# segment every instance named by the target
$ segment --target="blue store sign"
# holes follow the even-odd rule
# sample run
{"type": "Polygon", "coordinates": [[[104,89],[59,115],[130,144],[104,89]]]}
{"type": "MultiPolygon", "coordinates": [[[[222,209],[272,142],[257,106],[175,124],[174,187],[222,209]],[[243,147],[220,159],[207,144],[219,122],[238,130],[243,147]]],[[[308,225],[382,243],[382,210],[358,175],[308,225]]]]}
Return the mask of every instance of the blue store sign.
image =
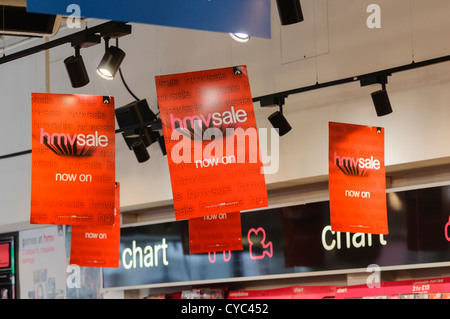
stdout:
{"type": "Polygon", "coordinates": [[[80,17],[105,19],[126,22],[131,22],[176,27],[219,32],[234,33],[243,32],[255,37],[270,38],[270,13],[271,7],[270,0],[163,0],[135,0],[131,1],[119,0],[27,0],[27,8],[29,12],[49,14],[71,15],[75,4],[79,7],[80,17]]]}
{"type": "Polygon", "coordinates": [[[243,251],[227,251],[214,254],[189,254],[188,221],[180,221],[154,225],[121,228],[120,268],[103,268],[104,288],[171,283],[178,282],[205,281],[212,282],[217,280],[258,276],[283,275],[324,271],[348,270],[367,267],[372,264],[382,266],[397,266],[429,263],[450,262],[450,236],[448,227],[450,211],[450,186],[439,187],[391,193],[387,194],[389,235],[376,235],[357,233],[341,233],[332,231],[330,226],[329,201],[243,213],[241,214],[243,251]]]}

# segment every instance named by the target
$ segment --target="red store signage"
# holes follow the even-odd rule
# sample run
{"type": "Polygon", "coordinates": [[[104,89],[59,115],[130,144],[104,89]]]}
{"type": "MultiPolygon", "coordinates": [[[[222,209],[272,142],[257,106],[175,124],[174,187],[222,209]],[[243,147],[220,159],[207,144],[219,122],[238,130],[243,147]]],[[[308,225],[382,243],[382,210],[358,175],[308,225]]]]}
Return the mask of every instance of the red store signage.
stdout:
{"type": "Polygon", "coordinates": [[[31,186],[31,213],[30,222],[34,224],[61,224],[68,225],[105,224],[112,225],[114,220],[115,182],[115,134],[114,101],[112,97],[80,95],[32,93],[32,163],[31,186]]]}
{"type": "Polygon", "coordinates": [[[219,69],[160,76],[155,76],[158,101],[166,147],[173,195],[175,214],[177,220],[246,210],[268,206],[266,183],[261,162],[257,129],[246,65],[219,69]]]}
{"type": "Polygon", "coordinates": [[[115,197],[115,213],[113,225],[73,225],[71,231],[70,264],[75,264],[79,266],[92,267],[111,267],[115,268],[119,267],[120,253],[120,184],[116,182],[115,197]]]}
{"type": "Polygon", "coordinates": [[[189,237],[190,253],[197,253],[216,252],[236,250],[242,250],[243,248],[242,244],[241,219],[240,212],[234,212],[232,213],[225,213],[189,219],[189,237]]]}
{"type": "Polygon", "coordinates": [[[385,169],[384,162],[384,128],[331,122],[329,122],[329,183],[331,227],[333,231],[356,233],[388,234],[386,199],[385,169]]]}

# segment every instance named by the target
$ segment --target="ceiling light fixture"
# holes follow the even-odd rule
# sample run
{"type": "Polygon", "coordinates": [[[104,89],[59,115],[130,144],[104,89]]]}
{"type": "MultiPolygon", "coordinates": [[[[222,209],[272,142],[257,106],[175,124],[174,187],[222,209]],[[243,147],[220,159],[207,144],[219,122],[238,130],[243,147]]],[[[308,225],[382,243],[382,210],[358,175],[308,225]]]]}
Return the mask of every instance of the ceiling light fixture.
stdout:
{"type": "Polygon", "coordinates": [[[389,114],[393,112],[392,109],[388,95],[384,85],[383,86],[382,90],[377,91],[372,93],[371,95],[376,112],[378,117],[384,116],[389,114]]]}
{"type": "Polygon", "coordinates": [[[157,121],[157,117],[150,109],[146,100],[135,101],[116,109],[115,112],[116,118],[120,128],[125,128],[122,134],[130,150],[133,150],[139,163],[147,161],[150,157],[146,148],[155,142],[159,141],[160,135],[158,131],[151,126],[145,126],[146,123],[151,123],[157,121]]]}
{"type": "Polygon", "coordinates": [[[278,132],[279,136],[283,136],[289,132],[292,128],[286,119],[283,114],[282,107],[281,105],[280,107],[280,111],[277,111],[268,117],[269,122],[270,121],[274,128],[278,129],[278,132]]]}
{"type": "Polygon", "coordinates": [[[274,128],[278,129],[279,136],[282,136],[288,133],[292,128],[287,120],[284,116],[282,107],[285,102],[285,96],[274,97],[265,99],[260,101],[261,107],[277,105],[279,106],[280,110],[275,112],[268,117],[268,119],[274,128]]]}
{"type": "Polygon", "coordinates": [[[144,143],[137,134],[136,136],[127,136],[127,140],[132,142],[130,147],[133,151],[135,155],[138,162],[141,163],[146,162],[149,158],[150,160],[150,155],[144,143]]]}
{"type": "Polygon", "coordinates": [[[389,114],[393,112],[386,88],[386,84],[388,83],[388,77],[392,74],[388,73],[384,73],[382,74],[378,74],[373,76],[363,77],[361,78],[360,83],[361,87],[376,84],[381,84],[382,89],[371,93],[372,100],[378,117],[384,116],[389,114]]]}
{"type": "Polygon", "coordinates": [[[249,41],[250,37],[248,34],[244,33],[230,33],[228,34],[232,37],[231,38],[238,42],[245,43],[249,41]]]}
{"type": "Polygon", "coordinates": [[[125,52],[114,45],[109,47],[109,37],[105,37],[105,53],[100,62],[97,68],[97,74],[103,78],[108,80],[112,80],[115,76],[120,67],[121,64],[125,57],[125,52]]]}
{"type": "Polygon", "coordinates": [[[75,55],[69,57],[64,60],[64,62],[71,84],[73,88],[79,88],[84,86],[88,84],[90,80],[87,72],[85,66],[82,56],[80,54],[80,48],[78,45],[75,49],[75,55]]]}
{"type": "Polygon", "coordinates": [[[280,19],[281,25],[288,25],[304,21],[300,0],[276,0],[277,5],[280,19]]]}

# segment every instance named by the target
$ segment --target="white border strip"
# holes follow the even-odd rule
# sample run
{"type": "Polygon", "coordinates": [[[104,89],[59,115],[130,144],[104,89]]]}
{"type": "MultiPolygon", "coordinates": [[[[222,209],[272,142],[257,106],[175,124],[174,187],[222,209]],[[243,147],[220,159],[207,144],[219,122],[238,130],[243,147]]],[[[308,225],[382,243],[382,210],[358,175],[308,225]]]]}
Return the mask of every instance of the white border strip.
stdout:
{"type": "MultiPolygon", "coordinates": [[[[258,281],[295,278],[325,276],[354,274],[357,273],[367,273],[367,268],[349,268],[349,269],[318,271],[292,273],[286,274],[254,276],[244,277],[223,278],[193,281],[149,284],[144,285],[126,286],[106,288],[102,288],[102,291],[131,290],[139,289],[156,288],[176,287],[211,284],[235,282],[258,281]]],[[[381,271],[389,271],[413,269],[433,268],[446,267],[450,267],[450,261],[447,262],[415,264],[388,266],[380,266],[381,271]]]]}

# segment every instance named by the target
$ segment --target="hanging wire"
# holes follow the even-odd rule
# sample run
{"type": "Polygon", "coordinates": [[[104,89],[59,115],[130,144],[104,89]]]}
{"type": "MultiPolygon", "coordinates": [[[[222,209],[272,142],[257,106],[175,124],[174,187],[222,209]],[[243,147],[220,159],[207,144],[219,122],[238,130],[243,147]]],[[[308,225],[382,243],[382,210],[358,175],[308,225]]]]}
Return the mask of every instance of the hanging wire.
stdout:
{"type": "MultiPolygon", "coordinates": [[[[130,95],[136,99],[136,101],[140,101],[140,100],[131,90],[128,86],[126,82],[122,73],[122,71],[120,67],[119,70],[120,77],[125,87],[130,94],[130,95]]],[[[119,47],[118,38],[116,38],[116,46],[119,47]]]]}

